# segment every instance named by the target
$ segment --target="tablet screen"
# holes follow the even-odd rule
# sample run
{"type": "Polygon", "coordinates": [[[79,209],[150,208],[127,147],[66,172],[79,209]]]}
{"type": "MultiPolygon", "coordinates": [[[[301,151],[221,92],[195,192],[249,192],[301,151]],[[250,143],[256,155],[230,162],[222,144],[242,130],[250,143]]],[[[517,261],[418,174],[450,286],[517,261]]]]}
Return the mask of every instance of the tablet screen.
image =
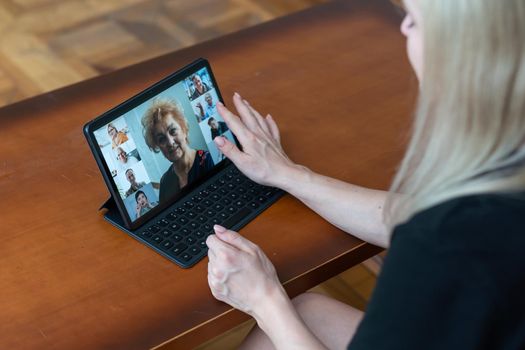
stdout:
{"type": "Polygon", "coordinates": [[[184,187],[200,178],[225,158],[214,144],[213,139],[220,135],[234,141],[233,135],[217,111],[219,95],[206,67],[184,78],[155,96],[94,131],[94,135],[101,153],[132,223],[158,205],[168,201],[176,196],[184,187]]]}

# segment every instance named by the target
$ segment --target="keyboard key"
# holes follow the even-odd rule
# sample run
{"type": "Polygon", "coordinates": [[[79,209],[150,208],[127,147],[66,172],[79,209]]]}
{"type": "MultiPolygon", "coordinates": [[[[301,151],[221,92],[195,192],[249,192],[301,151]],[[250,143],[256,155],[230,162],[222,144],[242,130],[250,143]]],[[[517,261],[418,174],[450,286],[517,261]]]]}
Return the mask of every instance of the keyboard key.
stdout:
{"type": "Polygon", "coordinates": [[[153,242],[154,242],[158,244],[160,244],[163,240],[161,236],[157,235],[156,235],[152,237],[153,242]]]}
{"type": "Polygon", "coordinates": [[[182,236],[178,234],[174,234],[171,238],[173,241],[177,242],[181,240],[182,240],[183,237],[182,236]]]}
{"type": "Polygon", "coordinates": [[[188,224],[188,228],[194,231],[199,228],[200,224],[194,221],[188,224]]]}
{"type": "Polygon", "coordinates": [[[218,212],[222,210],[224,207],[220,204],[218,203],[214,205],[213,208],[214,210],[218,212]]]}
{"type": "Polygon", "coordinates": [[[211,200],[207,199],[202,202],[202,204],[206,207],[208,207],[214,204],[213,203],[211,200]]]}
{"type": "Polygon", "coordinates": [[[222,203],[226,205],[228,205],[232,203],[232,201],[230,199],[226,198],[222,198],[221,200],[221,204],[222,203]]]}
{"type": "Polygon", "coordinates": [[[226,210],[231,214],[235,213],[237,210],[237,208],[233,206],[229,206],[226,210]]]}
{"type": "Polygon", "coordinates": [[[255,199],[261,203],[263,203],[267,200],[266,197],[262,196],[259,196],[255,199]]]}
{"type": "Polygon", "coordinates": [[[260,189],[256,188],[258,187],[254,187],[248,190],[248,192],[249,194],[253,195],[257,195],[261,192],[260,189]]]}
{"type": "Polygon", "coordinates": [[[212,218],[216,213],[214,210],[210,209],[209,208],[206,212],[206,214],[208,218],[212,218]]]}
{"type": "Polygon", "coordinates": [[[179,231],[180,233],[181,234],[185,236],[190,234],[191,233],[189,229],[187,228],[183,228],[179,231]]]}
{"type": "Polygon", "coordinates": [[[177,255],[184,251],[187,247],[185,244],[181,243],[180,243],[173,248],[171,252],[177,255]]]}
{"type": "Polygon", "coordinates": [[[170,226],[171,229],[175,231],[178,231],[181,227],[180,225],[176,223],[172,223],[170,226]]]}
{"type": "Polygon", "coordinates": [[[207,222],[207,221],[206,217],[202,216],[198,216],[196,220],[198,222],[202,224],[207,222]]]}
{"type": "Polygon", "coordinates": [[[206,224],[202,226],[202,230],[203,229],[205,233],[210,234],[214,233],[212,225],[208,224],[206,224]]]}
{"type": "Polygon", "coordinates": [[[250,195],[246,194],[242,194],[240,197],[242,201],[243,200],[247,202],[252,200],[253,197],[250,195]]]}
{"type": "Polygon", "coordinates": [[[224,188],[220,188],[218,191],[220,194],[224,196],[225,195],[229,192],[228,190],[224,188]]]}
{"type": "Polygon", "coordinates": [[[153,225],[149,227],[148,230],[153,233],[156,233],[160,231],[160,227],[156,225],[153,225]]]}
{"type": "Polygon", "coordinates": [[[178,207],[180,208],[175,209],[175,213],[180,214],[184,214],[186,211],[186,209],[182,207],[178,207]]]}
{"type": "Polygon", "coordinates": [[[190,245],[191,245],[196,242],[196,238],[195,238],[191,236],[190,236],[186,238],[186,242],[190,245]]]}
{"type": "Polygon", "coordinates": [[[199,193],[199,195],[203,197],[207,197],[210,193],[206,190],[201,190],[199,193]]]}
{"type": "Polygon", "coordinates": [[[166,216],[166,218],[167,220],[172,221],[176,220],[178,217],[178,215],[173,212],[172,212],[170,213],[166,216]]]}
{"type": "Polygon", "coordinates": [[[166,229],[165,229],[161,231],[161,234],[165,237],[169,237],[172,233],[172,232],[166,229]]]}
{"type": "Polygon", "coordinates": [[[168,249],[172,247],[173,246],[173,242],[169,241],[170,240],[165,240],[161,245],[163,248],[167,250],[168,249]]]}
{"type": "Polygon", "coordinates": [[[196,218],[194,217],[198,214],[194,213],[196,212],[190,211],[186,213],[186,216],[190,219],[196,218]]]}
{"type": "Polygon", "coordinates": [[[220,200],[221,196],[218,194],[217,193],[213,193],[210,197],[210,199],[216,202],[220,200]]]}
{"type": "Polygon", "coordinates": [[[168,226],[170,222],[166,219],[165,218],[160,220],[157,223],[157,225],[164,227],[168,226]]]}
{"type": "Polygon", "coordinates": [[[184,204],[184,206],[186,209],[190,209],[194,207],[196,205],[190,201],[186,201],[184,204]]]}
{"type": "Polygon", "coordinates": [[[198,212],[203,212],[205,209],[205,207],[199,204],[200,205],[196,205],[195,207],[195,210],[198,212]]]}
{"type": "Polygon", "coordinates": [[[197,238],[201,238],[205,237],[205,234],[200,230],[198,230],[194,232],[194,234],[197,238]]]}
{"type": "Polygon", "coordinates": [[[275,192],[276,191],[272,188],[267,187],[263,192],[263,195],[269,198],[269,197],[273,196],[273,195],[275,192]]]}
{"type": "Polygon", "coordinates": [[[215,191],[220,187],[216,185],[218,184],[216,184],[215,183],[207,187],[207,190],[211,192],[215,191]]]}
{"type": "Polygon", "coordinates": [[[199,253],[200,253],[201,249],[195,246],[191,247],[189,251],[190,251],[191,254],[195,255],[199,253]]]}
{"type": "Polygon", "coordinates": [[[235,214],[224,222],[222,225],[223,226],[229,229],[246,217],[251,213],[251,210],[246,207],[243,207],[235,214]]]}
{"type": "Polygon", "coordinates": [[[190,260],[192,256],[189,253],[185,252],[187,253],[183,253],[180,257],[181,259],[185,261],[189,261],[190,260]]]}
{"type": "Polygon", "coordinates": [[[184,225],[188,223],[189,221],[190,220],[185,217],[179,217],[179,219],[177,220],[180,224],[184,225]]]}
{"type": "Polygon", "coordinates": [[[140,235],[146,237],[151,237],[152,235],[152,234],[149,230],[146,230],[142,231],[140,235]]]}
{"type": "Polygon", "coordinates": [[[258,202],[254,201],[252,203],[251,201],[248,205],[250,208],[255,209],[259,207],[261,205],[258,202]]]}
{"type": "Polygon", "coordinates": [[[238,199],[239,198],[239,194],[238,194],[234,192],[233,192],[229,194],[229,198],[233,199],[234,200],[238,199]]]}
{"type": "Polygon", "coordinates": [[[207,245],[205,240],[203,240],[199,242],[198,245],[203,249],[207,249],[207,245]]]}
{"type": "Polygon", "coordinates": [[[199,202],[203,200],[204,199],[200,196],[197,195],[192,197],[192,201],[197,202],[199,202]]]}
{"type": "Polygon", "coordinates": [[[236,206],[239,207],[243,207],[245,204],[246,203],[240,200],[237,200],[235,203],[236,206]]]}
{"type": "Polygon", "coordinates": [[[215,225],[215,224],[219,224],[224,220],[221,220],[221,219],[217,217],[213,217],[210,221],[211,221],[211,223],[215,225]]]}

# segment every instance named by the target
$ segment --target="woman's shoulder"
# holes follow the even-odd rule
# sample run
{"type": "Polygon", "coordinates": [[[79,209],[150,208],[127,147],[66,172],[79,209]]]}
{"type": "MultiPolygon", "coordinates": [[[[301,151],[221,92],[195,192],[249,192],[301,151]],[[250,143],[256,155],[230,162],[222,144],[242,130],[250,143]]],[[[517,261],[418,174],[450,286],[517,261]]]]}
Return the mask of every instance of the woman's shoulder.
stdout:
{"type": "Polygon", "coordinates": [[[497,246],[504,246],[509,247],[509,243],[525,248],[525,192],[509,194],[482,194],[465,196],[452,199],[417,213],[407,222],[395,228],[393,240],[405,236],[427,241],[430,245],[444,249],[486,249],[497,246]]]}

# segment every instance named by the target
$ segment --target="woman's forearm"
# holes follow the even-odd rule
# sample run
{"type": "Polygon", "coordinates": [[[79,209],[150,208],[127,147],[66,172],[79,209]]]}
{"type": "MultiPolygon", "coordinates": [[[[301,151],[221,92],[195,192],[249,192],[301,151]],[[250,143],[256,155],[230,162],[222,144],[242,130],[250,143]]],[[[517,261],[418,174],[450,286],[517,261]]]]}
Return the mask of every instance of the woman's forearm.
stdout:
{"type": "Polygon", "coordinates": [[[315,173],[303,166],[293,166],[277,185],[300,200],[313,210],[335,226],[363,240],[387,249],[390,239],[390,234],[383,222],[383,208],[387,195],[386,191],[369,189],[351,184],[315,173]]]}
{"type": "Polygon", "coordinates": [[[305,349],[314,350],[324,350],[326,348],[307,327],[298,314],[289,298],[280,285],[280,289],[264,303],[264,307],[254,316],[257,321],[258,325],[270,339],[277,350],[301,350],[305,349]]]}

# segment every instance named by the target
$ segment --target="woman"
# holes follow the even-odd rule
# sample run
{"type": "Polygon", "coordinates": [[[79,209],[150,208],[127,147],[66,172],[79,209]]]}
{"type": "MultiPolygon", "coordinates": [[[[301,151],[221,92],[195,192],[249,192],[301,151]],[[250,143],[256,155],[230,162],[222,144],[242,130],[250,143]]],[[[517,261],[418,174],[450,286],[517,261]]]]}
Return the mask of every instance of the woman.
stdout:
{"type": "Polygon", "coordinates": [[[188,138],[189,126],[178,103],[170,100],[156,99],[152,104],[143,117],[142,122],[145,141],[149,148],[156,153],[161,151],[165,158],[172,163],[161,178],[160,185],[159,201],[163,202],[179,192],[180,189],[198,178],[207,171],[213,167],[213,161],[209,152],[202,150],[196,150],[190,147],[188,138]]]}
{"type": "Polygon", "coordinates": [[[390,248],[366,313],[324,296],[309,293],[290,301],[280,284],[272,264],[259,248],[236,233],[217,226],[207,241],[209,248],[208,282],[215,297],[253,316],[259,326],[246,338],[243,348],[316,349],[441,349],[525,349],[525,125],[525,2],[521,0],[405,0],[407,13],[400,30],[407,38],[408,57],[420,82],[420,93],[411,143],[389,192],[370,190],[318,175],[292,162],[281,149],[278,127],[271,116],[263,117],[238,95],[233,97],[240,119],[220,105],[219,112],[243,146],[243,152],[222,136],[215,139],[219,149],[253,180],[286,190],[335,225],[369,242],[390,248]]]}
{"type": "Polygon", "coordinates": [[[118,131],[115,126],[111,123],[110,122],[107,126],[107,131],[112,143],[112,149],[113,149],[119,146],[127,141],[128,139],[127,135],[123,132],[122,131],[118,131]]]}

